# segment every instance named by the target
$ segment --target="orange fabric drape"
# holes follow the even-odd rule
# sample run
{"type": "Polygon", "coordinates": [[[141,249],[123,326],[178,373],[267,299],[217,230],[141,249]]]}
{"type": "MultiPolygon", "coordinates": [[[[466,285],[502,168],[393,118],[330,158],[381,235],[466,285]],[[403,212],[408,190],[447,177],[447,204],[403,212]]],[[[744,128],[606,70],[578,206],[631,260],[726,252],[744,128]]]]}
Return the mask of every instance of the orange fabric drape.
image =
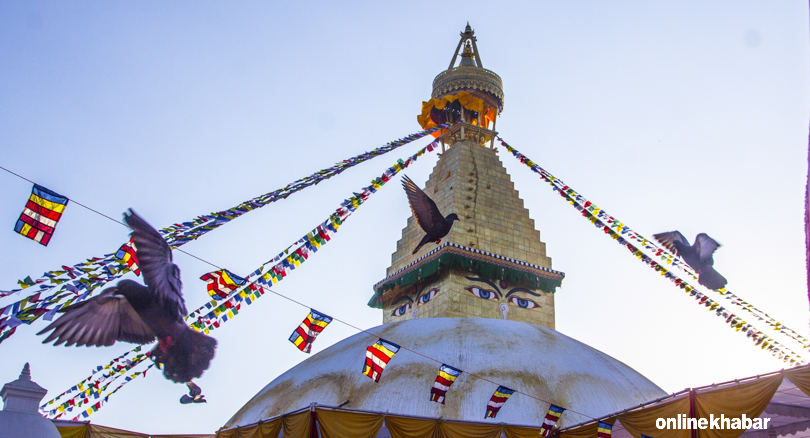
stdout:
{"type": "Polygon", "coordinates": [[[495,108],[491,108],[485,103],[483,99],[473,96],[469,93],[464,91],[459,91],[457,93],[430,100],[422,103],[422,110],[421,114],[417,116],[417,120],[423,129],[428,129],[437,125],[430,117],[431,110],[434,108],[441,110],[449,103],[457,100],[466,109],[480,113],[486,122],[494,122],[496,114],[495,108]]]}
{"type": "Polygon", "coordinates": [[[277,438],[282,428],[283,422],[282,417],[277,419],[266,423],[261,423],[261,428],[262,438],[277,438]]]}
{"type": "Polygon", "coordinates": [[[260,425],[254,425],[252,426],[248,426],[239,428],[237,433],[236,438],[263,438],[260,425]]]}
{"type": "MultiPolygon", "coordinates": [[[[696,411],[699,417],[709,419],[711,414],[716,417],[722,414],[727,418],[740,418],[744,413],[749,418],[756,418],[762,413],[771,400],[782,381],[783,376],[779,374],[757,379],[747,383],[696,394],[696,411]]],[[[740,429],[707,429],[697,429],[697,438],[736,438],[746,430],[740,429]]]]}
{"type": "Polygon", "coordinates": [[[689,396],[686,395],[681,398],[652,407],[620,414],[618,418],[624,428],[635,438],[640,438],[642,434],[659,438],[690,438],[690,430],[662,429],[657,429],[655,421],[659,418],[678,418],[678,414],[689,415],[689,396]]]}
{"type": "Polygon", "coordinates": [[[322,409],[316,409],[318,416],[321,434],[323,438],[341,438],[345,437],[370,438],[376,437],[383,424],[384,415],[380,414],[367,414],[343,411],[337,411],[322,409]]]}
{"type": "Polygon", "coordinates": [[[439,438],[439,431],[438,420],[430,420],[405,417],[385,416],[385,423],[388,430],[393,438],[439,438]]]}

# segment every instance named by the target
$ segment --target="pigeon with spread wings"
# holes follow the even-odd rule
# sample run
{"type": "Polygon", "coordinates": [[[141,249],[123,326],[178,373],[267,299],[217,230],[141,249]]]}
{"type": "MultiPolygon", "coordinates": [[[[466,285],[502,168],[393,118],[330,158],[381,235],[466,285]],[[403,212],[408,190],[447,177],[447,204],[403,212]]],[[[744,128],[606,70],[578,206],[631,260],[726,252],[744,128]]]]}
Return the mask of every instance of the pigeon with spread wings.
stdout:
{"type": "Polygon", "coordinates": [[[694,244],[690,245],[686,238],[678,231],[673,231],[656,234],[652,236],[666,248],[680,257],[699,274],[698,282],[702,285],[710,289],[716,290],[725,287],[727,280],[713,268],[713,254],[720,245],[713,239],[704,233],[697,234],[694,244]]]}
{"type": "Polygon", "coordinates": [[[187,395],[183,394],[179,401],[181,404],[202,403],[207,403],[207,402],[202,394],[201,388],[193,382],[189,380],[186,384],[189,390],[189,394],[187,395]]]}
{"type": "Polygon", "coordinates": [[[137,257],[146,286],[131,280],[122,280],[95,297],[60,310],[63,315],[37,334],[52,331],[42,343],[48,343],[55,340],[54,345],[79,346],[109,346],[118,341],[140,344],[152,343],[156,338],[159,344],[149,353],[156,363],[164,366],[164,376],[175,382],[184,383],[201,376],[208,367],[215,354],[216,340],[187,327],[183,319],[186,314],[179,269],[172,261],[171,249],[158,232],[131,209],[123,218],[130,227],[137,257]]]}
{"type": "Polygon", "coordinates": [[[429,242],[440,243],[442,238],[449,233],[453,225],[454,221],[460,220],[456,214],[452,213],[446,217],[443,216],[433,200],[429,197],[406,175],[402,179],[403,188],[405,189],[410,206],[415,219],[419,225],[426,233],[424,237],[413,251],[413,255],[424,245],[429,242]]]}

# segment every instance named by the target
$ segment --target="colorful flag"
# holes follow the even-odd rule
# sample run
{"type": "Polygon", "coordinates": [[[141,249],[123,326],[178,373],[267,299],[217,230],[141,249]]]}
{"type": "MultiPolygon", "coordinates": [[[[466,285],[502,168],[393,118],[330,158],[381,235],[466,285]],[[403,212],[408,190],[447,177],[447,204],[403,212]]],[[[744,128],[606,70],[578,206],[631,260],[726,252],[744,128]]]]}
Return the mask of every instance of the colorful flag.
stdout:
{"type": "Polygon", "coordinates": [[[499,386],[494,393],[490,400],[487,404],[487,408],[485,418],[495,418],[500,409],[503,405],[515,391],[504,386],[499,386]]]}
{"type": "Polygon", "coordinates": [[[289,339],[298,349],[306,353],[310,353],[312,344],[316,338],[333,319],[312,309],[310,313],[292,334],[289,339]]]}
{"type": "Polygon", "coordinates": [[[565,409],[552,403],[541,427],[541,435],[545,437],[549,436],[550,432],[557,422],[561,416],[565,409]]]}
{"type": "Polygon", "coordinates": [[[136,248],[133,239],[130,239],[130,241],[120,247],[118,251],[116,252],[115,257],[125,262],[129,267],[129,269],[137,275],[140,275],[140,271],[139,267],[136,252],[136,248]]]}
{"type": "Polygon", "coordinates": [[[600,421],[598,423],[598,429],[597,438],[611,438],[612,428],[612,424],[600,421]]]}
{"type": "Polygon", "coordinates": [[[387,364],[400,348],[400,346],[380,338],[377,342],[367,348],[365,363],[363,369],[363,374],[377,382],[379,381],[381,375],[387,364]]]}
{"type": "Polygon", "coordinates": [[[208,282],[207,287],[209,295],[216,299],[222,299],[227,298],[230,292],[245,284],[246,280],[243,278],[238,276],[225,269],[205,274],[199,278],[208,282]]]}
{"type": "Polygon", "coordinates": [[[34,184],[32,193],[20,217],[15,226],[15,232],[29,238],[46,246],[49,242],[57,224],[69,200],[68,198],[57,194],[41,186],[34,184]]]}
{"type": "Polygon", "coordinates": [[[454,382],[458,376],[462,373],[462,371],[443,363],[439,371],[436,379],[431,389],[430,400],[444,405],[445,395],[449,388],[454,382]]]}

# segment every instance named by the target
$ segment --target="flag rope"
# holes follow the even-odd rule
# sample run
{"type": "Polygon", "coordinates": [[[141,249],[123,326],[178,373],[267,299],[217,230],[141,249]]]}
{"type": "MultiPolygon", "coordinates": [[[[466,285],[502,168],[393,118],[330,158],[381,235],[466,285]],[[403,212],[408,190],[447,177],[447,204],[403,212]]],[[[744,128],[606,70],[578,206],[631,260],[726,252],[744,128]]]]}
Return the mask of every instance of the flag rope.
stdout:
{"type": "MultiPolygon", "coordinates": [[[[348,217],[373,194],[398,173],[427,152],[432,152],[437,144],[436,140],[405,160],[400,159],[369,185],[342,202],[335,212],[325,221],[246,277],[250,281],[233,291],[221,301],[212,300],[190,313],[184,318],[187,324],[193,329],[207,334],[229,320],[238,315],[243,300],[249,305],[264,294],[262,284],[275,284],[306,260],[313,253],[328,242],[348,217]],[[275,263],[266,273],[262,274],[266,265],[275,263]],[[300,246],[291,250],[296,245],[300,246]]],[[[94,393],[89,389],[75,395],[55,408],[46,411],[45,408],[73,390],[94,380],[96,373],[58,396],[40,406],[41,412],[50,419],[62,415],[60,409],[71,410],[70,402],[78,398],[89,400],[85,395],[92,393],[97,400],[103,391],[94,393]]],[[[113,360],[111,364],[133,352],[140,351],[141,345],[113,360]]],[[[91,408],[80,414],[85,418],[98,410],[91,408]]],[[[138,357],[148,358],[148,353],[141,353],[138,357]]],[[[119,389],[130,381],[124,381],[115,391],[119,389]]],[[[102,379],[109,377],[102,374],[102,379]]]]}
{"type": "MultiPolygon", "coordinates": [[[[678,267],[694,279],[698,278],[690,267],[675,256],[639,234],[588,200],[511,146],[499,137],[499,143],[517,159],[536,173],[575,208],[587,219],[606,234],[631,251],[636,257],[692,296],[711,311],[715,311],[716,315],[725,318],[730,327],[738,331],[743,330],[756,345],[771,352],[773,356],[791,364],[797,363],[807,363],[804,359],[785,345],[759,331],[756,327],[730,312],[702,293],[629,242],[629,240],[637,240],[640,246],[655,253],[654,257],[659,257],[668,264],[678,267]],[[627,241],[621,236],[626,235],[627,241]]],[[[803,348],[808,348],[807,339],[772,318],[724,289],[714,290],[736,305],[744,309],[760,320],[801,344],[803,348]],[[758,316],[755,310],[766,317],[758,316]]]]}
{"type": "MultiPolygon", "coordinates": [[[[93,291],[111,281],[119,278],[130,271],[129,266],[117,258],[115,252],[71,266],[62,266],[62,270],[47,271],[40,279],[33,280],[29,277],[18,282],[22,288],[9,291],[0,291],[0,298],[18,292],[30,287],[39,285],[38,291],[30,296],[23,298],[0,309],[0,343],[16,332],[16,327],[22,324],[29,324],[40,317],[47,314],[52,318],[57,310],[91,297],[93,291]],[[59,286],[54,292],[49,290],[59,286]]],[[[317,184],[361,163],[386,153],[453,125],[448,123],[409,135],[368,152],[346,159],[332,166],[295,181],[280,189],[256,197],[227,210],[200,216],[191,221],[175,224],[159,231],[170,246],[192,257],[200,258],[177,248],[193,240],[244,214],[289,196],[294,193],[317,184]]],[[[120,224],[121,222],[88,207],[82,206],[120,224]]],[[[5,168],[0,168],[29,182],[30,180],[5,168]]]]}

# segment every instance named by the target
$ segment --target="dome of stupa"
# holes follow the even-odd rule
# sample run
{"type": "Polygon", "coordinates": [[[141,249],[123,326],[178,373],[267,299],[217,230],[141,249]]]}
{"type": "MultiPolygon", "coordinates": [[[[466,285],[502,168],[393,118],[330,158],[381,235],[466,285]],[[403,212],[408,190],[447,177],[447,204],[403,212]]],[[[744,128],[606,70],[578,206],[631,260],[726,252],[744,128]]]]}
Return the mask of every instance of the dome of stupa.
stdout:
{"type": "Polygon", "coordinates": [[[499,384],[531,394],[535,399],[518,393],[512,396],[492,421],[510,424],[539,425],[550,401],[569,409],[561,419],[561,427],[588,420],[574,411],[595,417],[633,406],[665,395],[664,391],[627,365],[591,347],[551,329],[517,321],[478,318],[426,318],[391,323],[368,329],[374,336],[363,333],[347,338],[316,354],[282,374],[263,388],[226,423],[226,428],[250,424],[317,403],[334,407],[347,400],[346,408],[437,418],[484,421],[487,402],[499,384]],[[367,347],[377,341],[377,337],[399,343],[425,356],[401,349],[391,360],[377,383],[361,373],[367,347]],[[429,401],[430,389],[441,364],[432,358],[465,370],[447,392],[445,405],[429,401]]]}

